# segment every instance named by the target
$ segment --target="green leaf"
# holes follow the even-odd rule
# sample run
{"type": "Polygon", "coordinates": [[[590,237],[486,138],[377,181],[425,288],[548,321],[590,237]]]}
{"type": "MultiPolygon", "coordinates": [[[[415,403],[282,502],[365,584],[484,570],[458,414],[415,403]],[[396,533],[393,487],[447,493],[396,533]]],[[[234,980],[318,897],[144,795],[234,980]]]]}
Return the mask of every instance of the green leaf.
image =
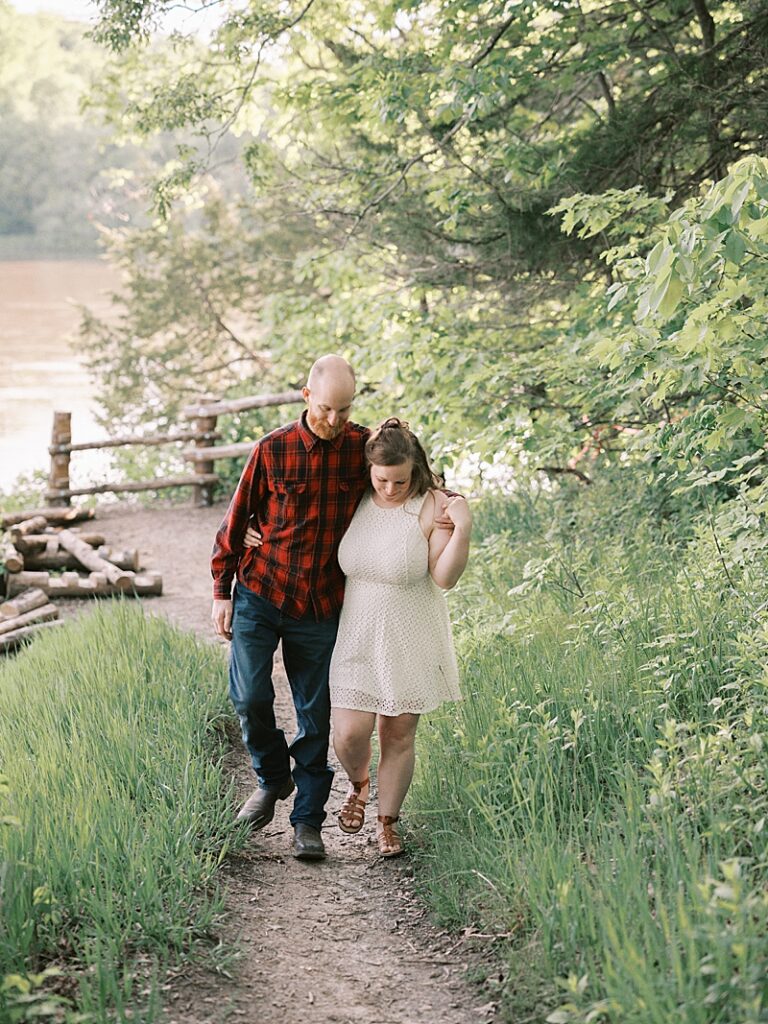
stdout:
{"type": "Polygon", "coordinates": [[[664,294],[659,304],[658,310],[659,314],[664,320],[668,320],[674,313],[678,306],[683,293],[683,284],[680,278],[674,272],[670,274],[664,294]]]}
{"type": "Polygon", "coordinates": [[[742,234],[738,230],[734,229],[728,233],[725,242],[725,254],[728,261],[736,267],[740,266],[745,254],[746,248],[746,243],[742,234]]]}

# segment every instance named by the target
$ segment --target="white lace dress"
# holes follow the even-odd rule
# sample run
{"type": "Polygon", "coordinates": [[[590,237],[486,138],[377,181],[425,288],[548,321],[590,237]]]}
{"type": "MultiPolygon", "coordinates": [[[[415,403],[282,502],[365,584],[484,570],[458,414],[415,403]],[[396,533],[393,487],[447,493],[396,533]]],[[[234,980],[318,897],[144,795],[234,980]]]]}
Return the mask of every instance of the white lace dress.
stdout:
{"type": "Polygon", "coordinates": [[[458,673],[445,597],[428,573],[428,544],[418,520],[424,497],[410,498],[400,507],[382,508],[375,504],[370,490],[363,498],[339,547],[339,563],[347,578],[339,629],[330,667],[331,706],[395,716],[404,713],[425,713],[445,702],[460,699],[458,673]]]}

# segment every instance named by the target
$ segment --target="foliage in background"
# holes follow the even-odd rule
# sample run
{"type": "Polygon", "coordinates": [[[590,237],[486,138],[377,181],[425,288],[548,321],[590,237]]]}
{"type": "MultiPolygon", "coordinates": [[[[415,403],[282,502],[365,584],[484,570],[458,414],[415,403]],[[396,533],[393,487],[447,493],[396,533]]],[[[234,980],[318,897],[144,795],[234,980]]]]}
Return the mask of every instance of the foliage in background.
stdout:
{"type": "Polygon", "coordinates": [[[737,569],[738,545],[705,529],[693,536],[677,520],[661,531],[652,510],[656,499],[635,470],[585,489],[564,488],[556,495],[487,498],[477,509],[477,537],[471,564],[454,598],[465,700],[426,719],[420,730],[420,761],[409,809],[420,849],[418,877],[427,900],[446,923],[496,937],[509,967],[497,991],[503,1021],[546,1020],[553,1024],[679,1022],[683,1024],[756,1024],[765,1020],[768,1004],[765,964],[768,953],[768,758],[765,667],[768,561],[763,554],[737,569]]]}
{"type": "Polygon", "coordinates": [[[230,802],[218,760],[222,747],[226,664],[217,651],[126,603],[101,609],[56,633],[47,635],[0,669],[0,745],[4,786],[0,811],[12,824],[0,828],[0,979],[0,1020],[40,1019],[57,1001],[85,1013],[84,1021],[107,1021],[141,1011],[143,1020],[152,1021],[157,1010],[156,980],[168,965],[213,956],[220,903],[215,874],[226,852],[240,841],[232,831],[230,802]]]}
{"type": "MultiPolygon", "coordinates": [[[[767,11],[763,2],[570,3],[455,2],[259,4],[226,13],[206,52],[178,42],[176,62],[156,60],[145,47],[149,25],[164,12],[163,3],[102,0],[97,37],[120,52],[134,74],[103,86],[100,97],[120,131],[148,134],[184,125],[215,158],[223,128],[243,134],[254,222],[279,218],[291,235],[260,249],[243,225],[255,290],[247,289],[243,307],[268,350],[276,376],[287,382],[306,369],[306,356],[336,348],[352,356],[384,413],[397,408],[412,418],[445,461],[468,454],[520,462],[556,477],[577,470],[586,476],[636,429],[636,408],[605,387],[606,373],[585,357],[582,339],[598,318],[596,300],[615,278],[600,257],[616,221],[641,254],[666,204],[674,209],[743,154],[761,149],[758,126],[766,110],[767,11]],[[608,190],[602,228],[569,237],[547,213],[566,197],[608,190]],[[282,272],[278,280],[264,281],[276,260],[282,272]]],[[[157,181],[157,207],[174,222],[173,196],[183,196],[200,168],[199,150],[157,181]]],[[[640,426],[664,424],[664,409],[645,407],[640,426]]],[[[170,273],[182,245],[160,257],[170,273]]],[[[140,323],[141,308],[132,303],[125,324],[140,323]]],[[[235,366],[224,387],[242,388],[235,366]]],[[[161,326],[149,346],[168,342],[161,326]]]]}
{"type": "MultiPolygon", "coordinates": [[[[193,141],[178,132],[159,133],[151,142],[132,134],[119,135],[106,123],[105,112],[86,102],[89,95],[111,73],[120,76],[104,49],[88,38],[87,25],[48,14],[23,14],[0,0],[0,120],[2,124],[2,145],[0,149],[0,259],[33,259],[97,255],[100,250],[99,228],[128,224],[143,225],[151,200],[145,181],[167,170],[175,157],[177,144],[186,144],[189,154],[194,152],[193,141]]],[[[243,189],[243,172],[234,166],[237,149],[231,137],[224,137],[221,144],[215,176],[229,190],[243,189]]],[[[158,60],[170,48],[166,40],[154,44],[158,60]]]]}

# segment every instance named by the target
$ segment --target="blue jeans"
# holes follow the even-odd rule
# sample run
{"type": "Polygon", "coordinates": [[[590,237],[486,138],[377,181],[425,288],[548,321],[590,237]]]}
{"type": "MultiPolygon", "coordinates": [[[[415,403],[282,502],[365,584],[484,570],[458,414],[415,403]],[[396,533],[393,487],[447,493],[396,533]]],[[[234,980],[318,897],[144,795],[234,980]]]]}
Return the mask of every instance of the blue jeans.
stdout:
{"type": "Polygon", "coordinates": [[[329,667],[338,627],[338,615],[320,622],[310,618],[292,618],[263,598],[237,582],[233,598],[232,640],[230,666],[230,697],[240,720],[242,736],[261,786],[267,788],[280,787],[291,774],[290,758],[294,761],[293,776],[298,791],[290,819],[292,826],[301,821],[319,829],[325,817],[324,807],[330,792],[334,772],[327,763],[330,726],[329,667]],[[274,713],[273,656],[280,640],[286,673],[291,688],[297,719],[297,732],[289,747],[283,731],[277,727],[274,713]]]}

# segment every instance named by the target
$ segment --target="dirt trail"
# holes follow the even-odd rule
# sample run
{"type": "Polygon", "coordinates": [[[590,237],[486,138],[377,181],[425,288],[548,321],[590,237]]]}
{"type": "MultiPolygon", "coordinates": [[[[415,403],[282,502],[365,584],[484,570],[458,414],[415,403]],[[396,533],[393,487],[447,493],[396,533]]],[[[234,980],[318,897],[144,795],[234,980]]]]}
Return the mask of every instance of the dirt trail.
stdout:
{"type": "MultiPolygon", "coordinates": [[[[241,949],[229,979],[212,973],[183,976],[168,986],[165,996],[169,1024],[230,1021],[245,1018],[264,1024],[464,1024],[494,1020],[495,1006],[465,976],[468,963],[477,964],[479,956],[462,937],[435,931],[412,891],[411,871],[407,857],[388,862],[377,855],[373,823],[368,821],[359,836],[343,835],[332,816],[344,796],[343,772],[339,770],[328,807],[329,816],[322,830],[329,858],[322,863],[299,863],[290,856],[289,801],[280,803],[272,825],[253,835],[244,854],[229,859],[223,870],[227,915],[221,934],[222,945],[241,949]]],[[[145,601],[146,609],[215,642],[210,621],[210,579],[208,563],[212,540],[225,509],[155,508],[149,510],[120,505],[107,507],[97,513],[100,527],[114,546],[140,548],[146,566],[163,571],[164,596],[145,601]]],[[[237,734],[228,758],[242,800],[254,789],[255,779],[237,734]]],[[[289,690],[281,667],[276,676],[278,722],[290,733],[294,720],[289,690]]]]}

